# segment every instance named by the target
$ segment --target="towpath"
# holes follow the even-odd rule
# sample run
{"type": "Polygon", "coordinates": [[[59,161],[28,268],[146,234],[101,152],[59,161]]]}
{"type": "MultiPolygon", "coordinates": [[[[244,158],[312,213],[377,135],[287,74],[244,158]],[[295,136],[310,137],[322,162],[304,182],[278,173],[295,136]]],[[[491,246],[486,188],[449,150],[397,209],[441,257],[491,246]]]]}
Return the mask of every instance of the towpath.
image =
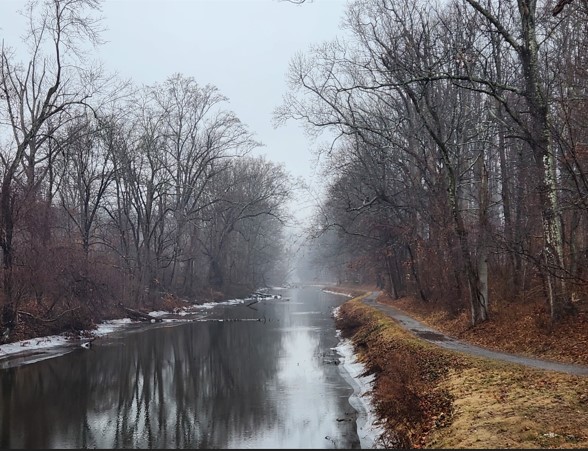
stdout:
{"type": "Polygon", "coordinates": [[[457,340],[439,332],[414,319],[398,309],[390,305],[376,302],[380,292],[376,291],[361,299],[364,303],[379,310],[398,321],[401,325],[420,338],[449,350],[467,353],[472,355],[494,359],[541,369],[562,372],[575,375],[588,376],[588,366],[573,364],[560,363],[546,360],[526,357],[508,353],[493,351],[457,340]]]}

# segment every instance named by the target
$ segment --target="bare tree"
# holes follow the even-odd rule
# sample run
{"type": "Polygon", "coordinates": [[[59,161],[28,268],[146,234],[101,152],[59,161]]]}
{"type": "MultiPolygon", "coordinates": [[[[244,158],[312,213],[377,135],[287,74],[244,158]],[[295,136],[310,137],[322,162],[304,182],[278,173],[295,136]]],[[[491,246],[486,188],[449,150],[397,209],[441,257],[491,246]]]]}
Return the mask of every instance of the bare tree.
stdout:
{"type": "Polygon", "coordinates": [[[228,99],[219,93],[218,89],[212,85],[200,86],[193,78],[175,74],[162,83],[148,88],[161,119],[161,133],[165,136],[164,149],[165,169],[168,173],[173,185],[173,193],[170,207],[173,212],[173,225],[175,236],[174,248],[169,276],[169,284],[174,284],[174,279],[180,275],[176,269],[180,265],[184,267],[183,280],[184,286],[193,276],[188,272],[192,267],[190,261],[194,259],[197,252],[194,248],[195,242],[191,234],[199,233],[193,227],[200,217],[200,211],[216,200],[208,195],[210,181],[227,168],[229,159],[245,155],[259,145],[245,126],[232,112],[224,108],[228,99]]]}
{"type": "MultiPolygon", "coordinates": [[[[300,55],[292,60],[290,75],[291,89],[277,113],[278,120],[293,118],[305,122],[312,129],[328,127],[336,130],[346,156],[354,153],[353,141],[364,142],[366,149],[397,149],[396,161],[409,161],[417,168],[410,173],[399,164],[390,165],[384,173],[398,178],[421,195],[412,202],[420,220],[427,219],[423,232],[431,246],[426,252],[453,259],[457,268],[463,264],[471,299],[473,324],[487,318],[490,265],[504,265],[503,257],[508,256],[511,296],[529,284],[528,267],[540,273],[553,321],[571,310],[569,284],[582,283],[578,273],[578,258],[584,245],[576,239],[583,213],[570,214],[573,202],[580,202],[584,186],[578,127],[570,128],[583,96],[577,70],[572,83],[562,81],[561,60],[567,49],[579,49],[583,41],[568,24],[583,19],[585,2],[561,2],[552,10],[550,2],[459,0],[439,3],[379,0],[358,0],[349,6],[346,22],[354,37],[348,42],[317,46],[308,56],[300,55]],[[446,238],[446,246],[434,246],[431,233],[446,238]],[[451,218],[453,233],[446,233],[447,217],[451,218]],[[567,4],[566,14],[558,15],[567,4]],[[580,196],[572,201],[571,192],[580,196]],[[554,86],[561,87],[557,96],[554,86]]],[[[349,221],[351,211],[370,215],[370,208],[387,202],[375,189],[367,197],[352,199],[354,179],[341,170],[337,182],[346,187],[329,193],[337,196],[336,210],[349,212],[341,217],[349,221]]],[[[357,161],[371,180],[378,180],[381,174],[357,155],[357,161]]],[[[368,222],[356,221],[355,233],[367,234],[368,222]]],[[[399,250],[391,246],[385,255],[400,256],[399,250]]],[[[460,286],[461,274],[455,274],[456,286],[460,286]]],[[[571,61],[583,59],[579,51],[571,61]]],[[[389,227],[395,222],[385,219],[389,227]]]]}
{"type": "MultiPolygon", "coordinates": [[[[479,138],[474,131],[480,124],[474,121],[481,116],[473,113],[472,108],[479,100],[467,95],[448,80],[431,83],[429,67],[444,67],[453,63],[447,56],[446,43],[437,19],[429,14],[425,6],[404,3],[362,1],[351,6],[348,15],[348,24],[359,44],[358,48],[337,43],[319,48],[314,60],[295,59],[292,67],[291,82],[311,94],[309,103],[291,96],[286,97],[283,110],[278,110],[279,116],[306,120],[315,127],[337,127],[342,135],[354,135],[381,155],[387,155],[384,160],[376,158],[371,165],[364,157],[358,160],[364,167],[364,175],[371,180],[382,180],[384,189],[378,188],[363,198],[359,197],[348,203],[347,211],[366,212],[369,206],[386,205],[396,213],[382,218],[389,226],[396,222],[408,223],[406,195],[402,187],[385,182],[397,178],[415,189],[424,189],[423,182],[433,186],[440,173],[429,170],[437,166],[442,171],[447,197],[445,201],[452,219],[455,239],[459,244],[459,257],[454,261],[457,268],[463,266],[470,292],[473,324],[487,319],[488,305],[484,246],[476,246],[468,235],[466,216],[465,188],[468,178],[483,174],[484,155],[479,154],[483,147],[474,150],[473,140],[479,138]],[[431,139],[421,151],[415,130],[420,126],[431,139]],[[407,118],[412,118],[413,128],[404,135],[400,133],[407,118]],[[477,172],[472,171],[476,159],[482,163],[477,172]],[[418,161],[418,170],[407,169],[418,161]],[[385,160],[395,162],[386,167],[385,160]]],[[[391,284],[397,296],[404,274],[397,274],[401,267],[400,260],[410,260],[416,284],[421,285],[411,248],[395,244],[386,253],[388,273],[393,274],[391,284]]],[[[394,243],[404,227],[395,226],[396,231],[386,239],[394,243]]],[[[426,215],[423,206],[415,203],[415,207],[426,215]]],[[[485,240],[485,235],[479,235],[480,241],[485,240]]],[[[483,192],[485,185],[477,183],[483,192]]],[[[401,240],[406,243],[407,234],[401,240]]],[[[421,287],[420,296],[425,297],[421,287]]]]}
{"type": "Polygon", "coordinates": [[[30,51],[27,62],[23,64],[16,62],[16,54],[3,43],[0,58],[1,109],[0,113],[3,129],[10,132],[11,138],[2,154],[3,173],[0,188],[0,243],[3,253],[3,283],[2,320],[6,338],[15,324],[17,307],[13,283],[15,210],[18,206],[18,194],[14,188],[14,181],[22,164],[27,169],[28,187],[35,187],[34,167],[40,160],[37,153],[40,146],[51,137],[57,127],[63,124],[65,115],[74,107],[87,100],[90,94],[86,89],[91,86],[79,82],[81,74],[70,61],[80,55],[80,48],[87,42],[98,43],[98,23],[90,13],[98,8],[98,0],[53,0],[41,3],[27,2],[26,11],[29,26],[26,42],[30,51]]]}
{"type": "Polygon", "coordinates": [[[206,225],[206,235],[201,239],[203,250],[210,260],[209,283],[216,288],[227,288],[228,283],[227,276],[236,259],[234,249],[230,253],[230,241],[240,235],[244,242],[251,245],[249,251],[256,249],[256,241],[261,240],[262,223],[277,221],[276,225],[283,223],[286,218],[284,209],[291,190],[289,177],[281,167],[266,161],[262,158],[247,158],[234,160],[229,169],[221,174],[213,180],[212,189],[218,193],[214,196],[219,200],[211,205],[202,215],[206,225]]]}
{"type": "MultiPolygon", "coordinates": [[[[475,0],[465,0],[501,38],[515,54],[519,62],[523,78],[523,82],[520,88],[512,88],[512,91],[521,96],[528,106],[528,113],[516,113],[510,115],[521,127],[521,132],[531,151],[539,177],[537,189],[541,205],[544,245],[542,258],[546,269],[545,277],[552,319],[558,319],[569,308],[570,302],[565,283],[565,265],[563,257],[563,242],[561,216],[558,195],[556,151],[553,146],[550,107],[551,94],[546,84],[545,74],[540,53],[540,41],[544,38],[538,34],[543,33],[547,39],[550,32],[548,22],[541,28],[537,0],[517,0],[518,16],[513,24],[505,22],[498,8],[493,9],[491,3],[484,4],[475,0]]],[[[498,97],[492,90],[496,84],[495,80],[484,79],[483,83],[491,88],[489,93],[498,97]]]]}

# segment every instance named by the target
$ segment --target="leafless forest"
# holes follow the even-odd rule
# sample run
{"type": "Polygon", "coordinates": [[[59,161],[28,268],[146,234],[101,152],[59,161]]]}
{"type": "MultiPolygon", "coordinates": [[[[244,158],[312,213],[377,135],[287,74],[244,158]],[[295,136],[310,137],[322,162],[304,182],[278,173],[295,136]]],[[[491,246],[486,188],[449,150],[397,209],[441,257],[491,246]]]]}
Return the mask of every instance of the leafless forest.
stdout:
{"type": "Polygon", "coordinates": [[[341,282],[376,281],[395,297],[410,295],[429,302],[444,302],[449,309],[469,308],[473,325],[487,320],[492,299],[507,299],[513,302],[544,299],[552,322],[578,310],[586,295],[587,241],[588,95],[588,5],[586,1],[462,0],[436,2],[401,0],[362,0],[351,3],[344,22],[350,38],[320,45],[292,60],[289,72],[289,92],[275,116],[279,120],[298,119],[313,132],[328,128],[337,132],[337,141],[322,153],[330,176],[326,198],[317,212],[313,258],[341,282]]]}
{"type": "MultiPolygon", "coordinates": [[[[350,36],[319,45],[292,58],[284,101],[275,110],[276,124],[292,119],[305,124],[311,134],[328,129],[338,136],[329,148],[320,150],[327,187],[310,230],[312,261],[325,271],[318,275],[347,283],[376,283],[397,297],[409,295],[457,309],[467,304],[473,325],[487,320],[492,299],[544,299],[552,321],[574,312],[587,295],[588,231],[588,77],[588,3],[584,0],[452,0],[448,1],[362,0],[350,2],[344,24],[350,36]]],[[[251,152],[259,145],[253,134],[228,107],[226,97],[216,88],[179,73],[148,87],[108,75],[91,59],[93,47],[100,44],[99,0],[50,0],[30,3],[24,53],[3,43],[0,56],[0,245],[2,252],[0,303],[3,341],[8,341],[19,323],[53,323],[67,316],[70,326],[80,328],[118,304],[144,309],[165,298],[242,294],[263,284],[283,282],[287,270],[284,257],[286,205],[295,187],[285,168],[251,152]]]]}
{"type": "Polygon", "coordinates": [[[3,340],[11,340],[10,333],[23,321],[33,325],[58,324],[61,318],[74,328],[82,328],[120,304],[134,308],[151,308],[165,296],[202,297],[243,294],[279,276],[286,200],[290,196],[291,180],[282,167],[250,153],[258,144],[246,126],[227,107],[227,99],[212,85],[203,86],[191,77],[176,74],[153,86],[137,86],[104,73],[99,65],[91,65],[93,46],[100,44],[99,0],[52,0],[27,4],[28,30],[24,30],[27,60],[9,46],[2,46],[0,73],[0,245],[2,249],[1,304],[3,340]]]}

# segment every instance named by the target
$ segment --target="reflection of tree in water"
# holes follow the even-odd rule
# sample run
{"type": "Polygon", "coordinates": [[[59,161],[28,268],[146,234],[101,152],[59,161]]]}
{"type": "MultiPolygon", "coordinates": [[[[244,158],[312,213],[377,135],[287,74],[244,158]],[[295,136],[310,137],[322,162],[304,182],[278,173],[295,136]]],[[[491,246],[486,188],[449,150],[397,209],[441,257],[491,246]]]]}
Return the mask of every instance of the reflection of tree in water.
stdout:
{"type": "Polygon", "coordinates": [[[88,397],[93,389],[93,385],[87,385],[84,374],[85,361],[72,366],[70,360],[64,358],[49,360],[35,364],[13,368],[0,372],[3,388],[0,400],[1,409],[0,432],[3,441],[2,448],[32,448],[60,446],[53,441],[54,437],[67,436],[72,425],[80,424],[79,441],[86,440],[90,433],[87,414],[89,404],[88,397]],[[5,382],[10,379],[11,390],[5,390],[5,382]]]}
{"type": "Polygon", "coordinates": [[[322,359],[320,350],[329,349],[337,342],[333,339],[330,309],[346,299],[327,296],[320,298],[322,316],[293,316],[309,307],[294,303],[280,307],[260,304],[256,315],[274,318],[273,322],[238,321],[230,322],[200,322],[171,327],[162,327],[128,335],[113,345],[96,347],[90,351],[82,350],[57,358],[0,372],[0,448],[78,447],[125,448],[226,448],[230,438],[252,436],[259,430],[274,428],[278,422],[288,421],[267,391],[277,377],[280,354],[284,352],[284,331],[278,327],[290,324],[318,326],[315,358],[322,359]]]}
{"type": "Polygon", "coordinates": [[[204,394],[197,397],[197,408],[206,423],[201,424],[204,430],[204,436],[209,438],[212,442],[202,444],[206,447],[219,446],[226,447],[226,442],[231,436],[249,434],[261,427],[270,428],[277,419],[277,408],[273,399],[267,397],[266,386],[277,373],[277,356],[281,349],[281,335],[270,330],[270,326],[259,323],[237,322],[239,323],[216,323],[216,327],[209,328],[209,352],[197,353],[198,359],[199,378],[193,381],[196,390],[205,390],[204,394]],[[208,381],[203,387],[197,381],[208,381]],[[216,379],[217,383],[209,383],[216,379]]]}
{"type": "Polygon", "coordinates": [[[98,447],[115,448],[226,447],[226,440],[232,433],[243,434],[262,426],[269,428],[276,418],[276,409],[264,391],[265,384],[276,374],[276,358],[281,346],[280,334],[270,331],[271,325],[258,322],[206,322],[156,329],[129,335],[119,346],[96,347],[94,351],[82,351],[35,364],[14,368],[0,373],[3,389],[0,395],[0,434],[4,447],[98,447]]]}

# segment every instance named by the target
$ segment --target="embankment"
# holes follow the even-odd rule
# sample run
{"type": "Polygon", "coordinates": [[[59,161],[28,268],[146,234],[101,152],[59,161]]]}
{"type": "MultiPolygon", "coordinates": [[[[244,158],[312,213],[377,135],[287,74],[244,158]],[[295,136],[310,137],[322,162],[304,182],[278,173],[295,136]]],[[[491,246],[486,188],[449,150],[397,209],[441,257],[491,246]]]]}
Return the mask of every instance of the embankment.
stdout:
{"type": "Polygon", "coordinates": [[[532,369],[448,351],[417,338],[383,313],[364,304],[359,297],[347,302],[340,308],[336,323],[343,337],[351,339],[359,359],[364,364],[367,373],[374,375],[373,404],[382,426],[386,432],[382,438],[383,444],[390,448],[588,448],[588,378],[532,369]]]}

